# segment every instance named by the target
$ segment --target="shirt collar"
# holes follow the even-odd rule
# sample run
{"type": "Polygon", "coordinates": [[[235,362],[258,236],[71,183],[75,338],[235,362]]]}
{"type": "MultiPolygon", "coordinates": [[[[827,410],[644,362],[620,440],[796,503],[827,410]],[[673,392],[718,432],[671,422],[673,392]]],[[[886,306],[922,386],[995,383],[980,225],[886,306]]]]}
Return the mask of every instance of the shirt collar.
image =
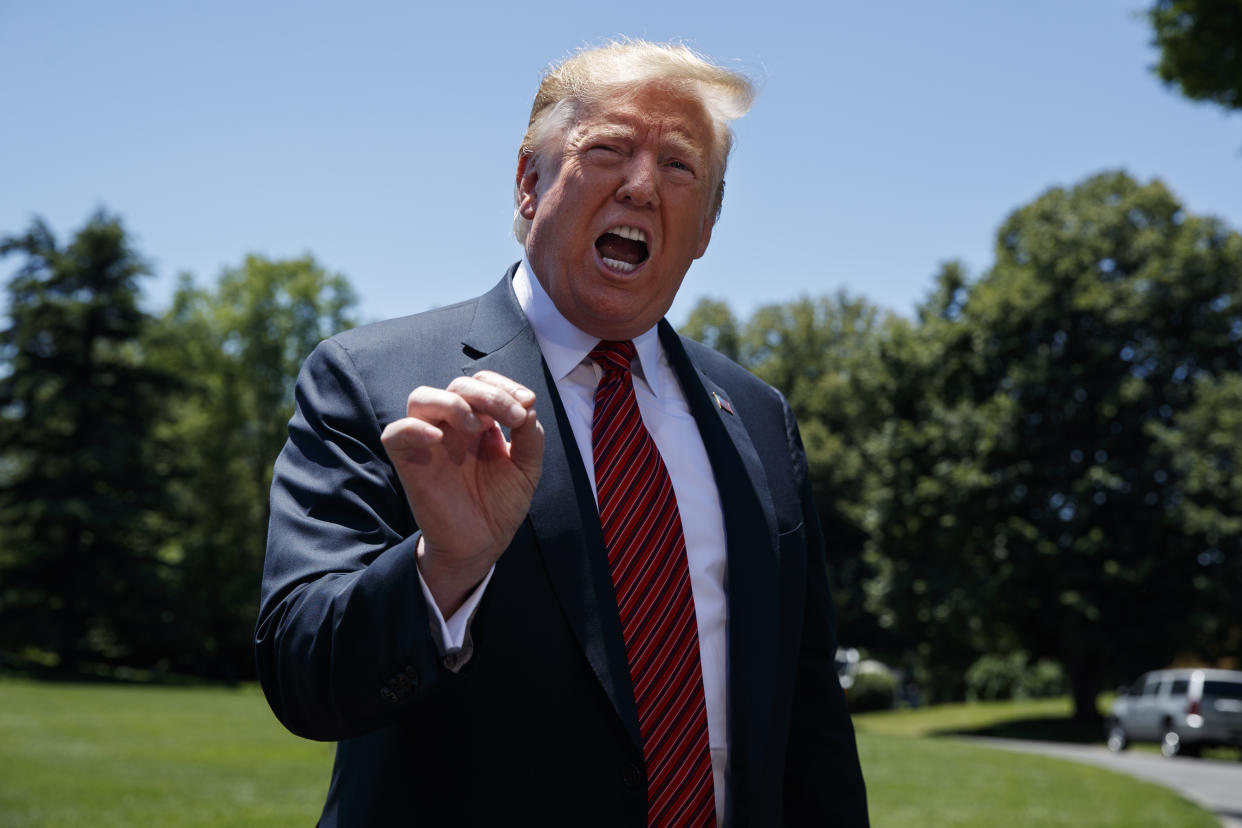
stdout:
{"type": "MultiPolygon", "coordinates": [[[[555,383],[559,382],[585,360],[600,340],[580,330],[562,315],[535,275],[525,255],[514,275],[512,286],[519,304],[532,326],[545,361],[555,383]]],[[[634,367],[634,375],[644,380],[658,399],[661,395],[661,372],[658,368],[667,361],[655,326],[633,339],[637,354],[637,363],[634,367]]]]}

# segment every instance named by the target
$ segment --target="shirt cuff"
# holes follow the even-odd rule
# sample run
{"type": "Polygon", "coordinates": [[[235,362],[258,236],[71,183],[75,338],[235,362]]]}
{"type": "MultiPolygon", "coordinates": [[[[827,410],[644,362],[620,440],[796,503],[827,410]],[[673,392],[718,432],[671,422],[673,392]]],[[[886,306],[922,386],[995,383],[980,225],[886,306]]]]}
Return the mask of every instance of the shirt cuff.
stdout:
{"type": "Polygon", "coordinates": [[[432,636],[447,668],[456,673],[466,664],[473,652],[473,646],[470,634],[470,623],[494,572],[494,564],[480,583],[467,597],[463,603],[448,619],[444,618],[427,584],[418,569],[419,583],[427,606],[432,636]]]}

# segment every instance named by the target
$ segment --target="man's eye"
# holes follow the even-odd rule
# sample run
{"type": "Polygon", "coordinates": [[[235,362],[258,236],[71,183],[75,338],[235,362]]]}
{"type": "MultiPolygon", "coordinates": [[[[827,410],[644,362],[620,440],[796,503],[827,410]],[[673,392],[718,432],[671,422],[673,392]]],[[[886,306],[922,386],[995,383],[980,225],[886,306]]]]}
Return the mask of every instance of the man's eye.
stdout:
{"type": "Polygon", "coordinates": [[[669,166],[675,169],[684,170],[688,172],[693,172],[693,170],[690,166],[683,162],[678,160],[669,161],[669,166]]]}

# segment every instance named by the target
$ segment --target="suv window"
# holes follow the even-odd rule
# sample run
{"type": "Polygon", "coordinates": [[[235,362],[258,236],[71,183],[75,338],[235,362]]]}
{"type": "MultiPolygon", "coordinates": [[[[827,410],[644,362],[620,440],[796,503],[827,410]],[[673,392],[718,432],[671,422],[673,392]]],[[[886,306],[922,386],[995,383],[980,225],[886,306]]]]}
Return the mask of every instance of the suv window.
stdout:
{"type": "Polygon", "coordinates": [[[1159,679],[1153,678],[1148,680],[1143,689],[1142,695],[1147,696],[1152,696],[1156,695],[1159,689],[1160,685],[1159,679]]]}
{"type": "Polygon", "coordinates": [[[1186,695],[1188,691],[1189,679],[1183,679],[1185,678],[1173,680],[1170,691],[1172,695],[1186,695]]]}
{"type": "Polygon", "coordinates": [[[1206,697],[1225,698],[1242,700],[1242,683],[1214,680],[1209,680],[1204,682],[1203,695],[1206,697]]]}

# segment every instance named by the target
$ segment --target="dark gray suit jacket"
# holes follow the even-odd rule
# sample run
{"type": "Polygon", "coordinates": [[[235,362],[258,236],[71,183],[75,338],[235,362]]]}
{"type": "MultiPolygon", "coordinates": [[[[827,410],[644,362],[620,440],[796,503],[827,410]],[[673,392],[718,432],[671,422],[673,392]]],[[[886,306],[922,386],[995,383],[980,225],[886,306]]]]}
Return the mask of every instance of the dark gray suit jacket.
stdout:
{"type": "MultiPolygon", "coordinates": [[[[261,682],[274,712],[292,732],[309,738],[340,741],[321,826],[451,825],[645,826],[645,783],[638,723],[599,521],[584,467],[534,335],[511,290],[512,267],[498,286],[477,300],[345,332],[321,344],[302,368],[288,442],[276,464],[256,648],[261,682]],[[458,674],[447,670],[435,647],[416,571],[412,536],[417,528],[379,438],[385,424],[404,416],[407,394],[418,385],[444,387],[455,377],[485,369],[505,374],[532,389],[546,438],[543,472],[529,514],[501,559],[471,625],[474,655],[458,674]]],[[[728,545],[730,817],[733,826],[865,826],[866,802],[854,737],[833,665],[836,640],[822,539],[807,480],[805,457],[791,412],[782,395],[721,356],[660,323],[660,337],[697,420],[720,491],[728,545]]]]}

